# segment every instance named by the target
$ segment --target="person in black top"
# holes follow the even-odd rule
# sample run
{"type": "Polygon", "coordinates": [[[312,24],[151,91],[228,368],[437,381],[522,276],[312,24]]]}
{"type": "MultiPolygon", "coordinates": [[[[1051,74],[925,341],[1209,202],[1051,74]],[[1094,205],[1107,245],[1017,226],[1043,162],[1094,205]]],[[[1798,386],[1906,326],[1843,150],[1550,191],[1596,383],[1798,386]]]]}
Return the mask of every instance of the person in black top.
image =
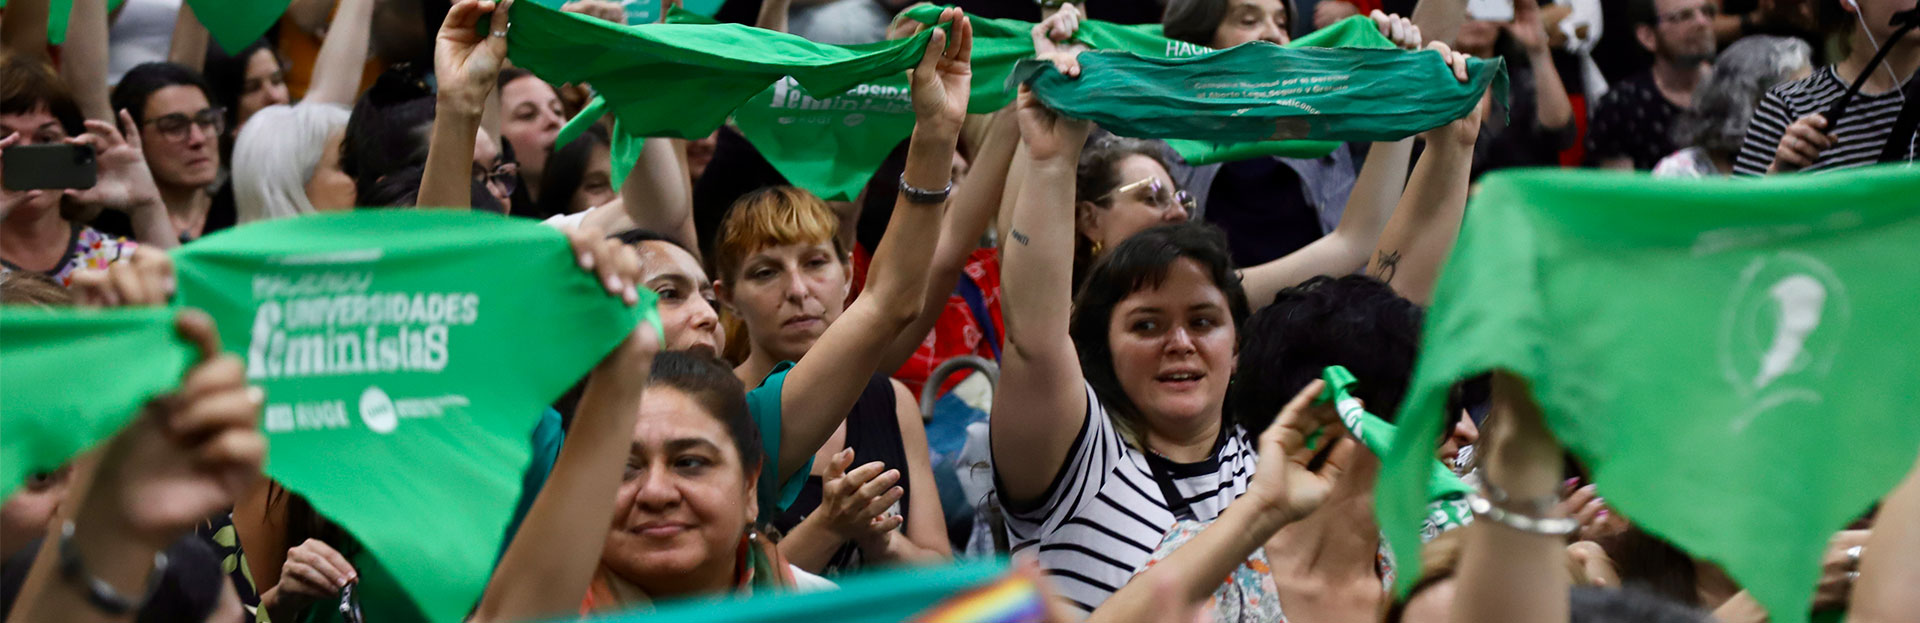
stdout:
{"type": "Polygon", "coordinates": [[[1719,9],[1713,0],[1634,0],[1628,4],[1635,24],[1634,32],[1641,45],[1655,54],[1651,69],[1617,83],[1598,103],[1591,121],[1587,143],[1587,164],[1604,168],[1649,170],[1663,157],[1675,150],[1670,128],[1676,115],[1691,106],[1694,89],[1706,78],[1716,50],[1712,26],[1719,9]]]}
{"type": "Polygon", "coordinates": [[[1573,145],[1576,139],[1570,100],[1548,43],[1547,32],[1540,17],[1538,3],[1532,0],[1520,0],[1515,3],[1515,17],[1512,22],[1472,21],[1463,24],[1457,41],[1459,50],[1480,58],[1507,56],[1512,89],[1510,100],[1500,104],[1507,107],[1507,114],[1491,116],[1482,126],[1475,148],[1472,175],[1475,179],[1486,172],[1508,167],[1555,166],[1559,163],[1559,152],[1573,145]]]}

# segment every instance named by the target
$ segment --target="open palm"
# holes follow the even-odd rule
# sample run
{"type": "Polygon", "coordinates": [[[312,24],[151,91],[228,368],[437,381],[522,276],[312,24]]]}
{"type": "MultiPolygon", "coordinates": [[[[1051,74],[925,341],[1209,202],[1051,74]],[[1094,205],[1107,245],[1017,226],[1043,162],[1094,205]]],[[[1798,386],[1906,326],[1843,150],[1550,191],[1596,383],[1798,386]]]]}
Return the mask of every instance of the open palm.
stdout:
{"type": "Polygon", "coordinates": [[[968,107],[972,75],[970,61],[973,42],[972,24],[960,9],[949,8],[940,15],[939,24],[951,24],[950,28],[935,30],[919,64],[911,73],[913,108],[920,123],[932,123],[957,132],[964,119],[968,107]]]}

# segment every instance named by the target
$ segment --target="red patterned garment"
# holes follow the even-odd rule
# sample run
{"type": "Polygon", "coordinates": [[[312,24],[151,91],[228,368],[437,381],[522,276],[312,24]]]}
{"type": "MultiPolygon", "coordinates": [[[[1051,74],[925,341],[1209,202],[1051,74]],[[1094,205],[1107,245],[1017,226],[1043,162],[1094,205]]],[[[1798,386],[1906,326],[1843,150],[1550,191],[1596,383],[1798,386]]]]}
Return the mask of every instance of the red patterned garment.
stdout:
{"type": "MultiPolygon", "coordinates": [[[[986,325],[977,318],[972,305],[957,290],[949,296],[942,314],[921,346],[892,376],[902,382],[917,396],[936,367],[952,357],[972,354],[997,363],[995,347],[987,338],[986,325]]],[[[1004,339],[1004,325],[1000,308],[1000,269],[996,249],[975,249],[963,269],[962,279],[971,282],[980,292],[981,305],[989,316],[994,339],[1004,339]]],[[[871,257],[867,250],[856,245],[853,255],[854,263],[853,288],[848,301],[857,296],[864,281],[871,257]]],[[[953,375],[940,387],[942,393],[949,391],[966,375],[953,375]]]]}

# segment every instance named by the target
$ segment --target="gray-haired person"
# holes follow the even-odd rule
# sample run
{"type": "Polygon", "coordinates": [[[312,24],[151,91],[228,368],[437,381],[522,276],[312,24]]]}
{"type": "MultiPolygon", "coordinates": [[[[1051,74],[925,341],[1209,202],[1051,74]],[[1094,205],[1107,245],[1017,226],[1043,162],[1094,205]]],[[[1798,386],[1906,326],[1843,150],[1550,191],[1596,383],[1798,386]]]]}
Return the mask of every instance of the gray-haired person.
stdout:
{"type": "Polygon", "coordinates": [[[1655,177],[1723,177],[1731,174],[1734,160],[1741,147],[1756,106],[1763,95],[1775,85],[1807,76],[1811,72],[1810,46],[1802,40],[1787,37],[1756,35],[1739,39],[1719,55],[1707,82],[1696,94],[1693,108],[1683,114],[1673,129],[1676,144],[1687,146],[1661,160],[1652,172],[1655,177]]]}

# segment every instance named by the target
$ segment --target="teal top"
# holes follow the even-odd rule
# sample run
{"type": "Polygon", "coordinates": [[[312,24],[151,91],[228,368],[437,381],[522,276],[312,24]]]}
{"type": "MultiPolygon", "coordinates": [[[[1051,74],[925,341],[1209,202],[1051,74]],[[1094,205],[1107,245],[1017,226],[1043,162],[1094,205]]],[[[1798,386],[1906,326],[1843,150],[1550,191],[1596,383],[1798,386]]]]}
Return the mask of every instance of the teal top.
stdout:
{"type": "Polygon", "coordinates": [[[811,470],[812,457],[797,471],[782,478],[776,473],[780,448],[782,425],[781,395],[787,375],[794,363],[782,362],[755,388],[746,394],[749,413],[759,430],[764,460],[758,483],[759,522],[768,522],[796,500],[811,470]]]}

